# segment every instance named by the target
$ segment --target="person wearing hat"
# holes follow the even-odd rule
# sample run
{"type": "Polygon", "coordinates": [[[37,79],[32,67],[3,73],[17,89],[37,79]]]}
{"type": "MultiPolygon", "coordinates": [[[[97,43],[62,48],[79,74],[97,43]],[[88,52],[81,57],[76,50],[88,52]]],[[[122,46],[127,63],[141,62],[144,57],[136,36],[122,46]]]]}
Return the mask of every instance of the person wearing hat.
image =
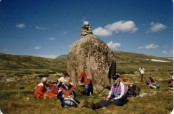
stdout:
{"type": "Polygon", "coordinates": [[[127,101],[127,92],[128,88],[124,83],[120,81],[120,76],[117,74],[113,76],[114,83],[107,97],[104,97],[102,101],[99,102],[94,104],[95,103],[88,103],[86,100],[87,104],[86,102],[85,104],[87,108],[92,108],[93,110],[97,109],[111,105],[115,105],[120,106],[124,105],[127,101]]]}
{"type": "Polygon", "coordinates": [[[72,86],[70,77],[66,77],[68,76],[64,77],[64,81],[60,88],[59,89],[57,96],[57,97],[60,101],[61,102],[61,106],[66,108],[73,107],[77,107],[79,103],[79,102],[80,101],[76,100],[76,93],[75,95],[73,84],[72,86]]]}
{"type": "Polygon", "coordinates": [[[44,98],[44,94],[46,90],[46,87],[47,79],[48,78],[44,77],[40,80],[42,81],[38,84],[37,85],[35,88],[34,93],[34,97],[37,98],[44,98]]]}

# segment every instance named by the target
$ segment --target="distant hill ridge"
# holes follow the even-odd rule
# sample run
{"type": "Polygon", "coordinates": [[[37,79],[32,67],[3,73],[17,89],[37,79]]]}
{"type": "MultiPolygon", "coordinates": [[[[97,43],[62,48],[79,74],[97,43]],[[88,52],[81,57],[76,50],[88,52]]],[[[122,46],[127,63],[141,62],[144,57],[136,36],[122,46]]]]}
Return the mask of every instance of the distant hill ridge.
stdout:
{"type": "MultiPolygon", "coordinates": [[[[29,68],[36,69],[54,69],[59,68],[63,69],[66,68],[66,55],[63,55],[56,57],[56,59],[47,58],[39,57],[24,55],[18,55],[6,54],[0,53],[0,70],[5,69],[31,69],[29,68]]],[[[150,59],[154,59],[168,61],[171,63],[172,61],[173,63],[173,59],[171,59],[160,57],[151,56],[137,53],[124,52],[120,51],[114,51],[114,55],[116,59],[116,61],[119,67],[119,64],[130,64],[130,62],[133,66],[134,64],[136,65],[142,63],[144,64],[151,63],[150,59]]]]}
{"type": "Polygon", "coordinates": [[[58,56],[54,59],[64,58],[68,57],[66,56],[68,55],[60,55],[58,56]]]}

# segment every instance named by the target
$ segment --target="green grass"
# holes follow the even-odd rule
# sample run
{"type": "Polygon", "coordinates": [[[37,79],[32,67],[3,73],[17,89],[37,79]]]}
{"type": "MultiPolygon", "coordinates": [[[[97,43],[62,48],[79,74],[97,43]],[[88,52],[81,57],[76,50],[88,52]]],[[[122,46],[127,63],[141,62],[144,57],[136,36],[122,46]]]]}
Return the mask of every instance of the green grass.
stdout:
{"type": "MultiPolygon", "coordinates": [[[[48,76],[48,79],[51,80],[55,78],[50,75],[54,75],[58,72],[66,70],[66,58],[56,59],[49,59],[37,57],[25,56],[10,55],[0,54],[0,61],[1,59],[0,68],[0,110],[5,114],[169,114],[173,109],[173,94],[172,90],[168,88],[167,83],[168,79],[170,79],[172,71],[173,65],[172,61],[164,58],[153,57],[141,54],[137,54],[125,52],[114,52],[117,62],[117,70],[116,68],[117,73],[124,74],[129,80],[137,85],[141,88],[141,93],[147,93],[147,95],[143,97],[134,97],[128,98],[129,100],[127,104],[121,107],[112,105],[107,107],[96,110],[85,108],[76,108],[62,109],[59,100],[55,99],[34,99],[33,94],[34,88],[37,82],[39,82],[42,76],[48,76]],[[161,87],[159,90],[154,90],[146,87],[145,83],[139,83],[140,77],[138,69],[141,65],[146,68],[145,74],[145,78],[151,76],[156,79],[159,83],[161,87]],[[160,59],[170,61],[172,62],[167,63],[152,62],[144,59],[153,59],[160,59]],[[9,82],[6,81],[7,78],[11,78],[15,76],[15,81],[9,82]],[[155,92],[153,91],[157,91],[155,95],[151,95],[155,92]]],[[[102,96],[101,94],[95,94],[94,97],[77,96],[77,99],[82,102],[85,99],[92,102],[97,102],[101,100],[102,96]]]]}

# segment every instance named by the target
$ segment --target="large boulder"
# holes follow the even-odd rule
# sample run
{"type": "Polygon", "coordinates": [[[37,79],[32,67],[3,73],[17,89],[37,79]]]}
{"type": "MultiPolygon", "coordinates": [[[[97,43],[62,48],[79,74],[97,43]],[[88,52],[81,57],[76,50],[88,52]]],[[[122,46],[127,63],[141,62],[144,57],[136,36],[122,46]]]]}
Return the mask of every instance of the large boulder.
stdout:
{"type": "MultiPolygon", "coordinates": [[[[82,27],[82,29],[81,38],[72,45],[67,56],[67,71],[70,75],[74,86],[78,86],[78,82],[79,76],[82,71],[86,71],[86,74],[92,79],[94,87],[98,93],[102,91],[107,87],[111,85],[110,80],[111,74],[112,76],[116,69],[115,66],[113,66],[115,62],[114,55],[113,53],[106,44],[94,35],[92,33],[91,29],[83,29],[85,25],[85,23],[82,27]]],[[[86,25],[89,26],[89,23],[86,25]]]]}

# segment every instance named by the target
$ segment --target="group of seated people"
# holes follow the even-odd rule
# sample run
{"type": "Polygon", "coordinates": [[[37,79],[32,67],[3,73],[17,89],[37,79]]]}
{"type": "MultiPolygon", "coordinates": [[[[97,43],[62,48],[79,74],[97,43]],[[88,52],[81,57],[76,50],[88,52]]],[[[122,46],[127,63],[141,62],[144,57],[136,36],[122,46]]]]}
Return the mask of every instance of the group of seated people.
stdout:
{"type": "MultiPolygon", "coordinates": [[[[78,106],[80,102],[76,99],[76,95],[74,90],[73,83],[72,84],[70,77],[67,75],[63,75],[65,76],[60,77],[57,82],[47,82],[47,78],[45,77],[42,78],[40,83],[35,87],[34,96],[36,98],[45,98],[47,97],[52,98],[56,98],[56,97],[60,100],[62,108],[63,107],[76,107],[78,106]]],[[[114,78],[113,79],[114,83],[107,97],[105,98],[100,102],[94,104],[94,103],[90,104],[90,108],[95,109],[96,109],[107,106],[113,104],[120,106],[127,102],[127,98],[128,84],[126,85],[127,82],[123,82],[118,74],[112,77],[114,78]]],[[[79,81],[81,85],[83,85],[85,90],[84,91],[84,95],[90,96],[88,95],[93,95],[93,87],[92,82],[89,76],[87,76],[85,72],[82,72],[80,75],[79,81]]],[[[87,104],[86,102],[85,107],[89,108],[88,102],[87,104]]]]}
{"type": "MultiPolygon", "coordinates": [[[[56,98],[56,97],[60,100],[62,108],[63,107],[79,107],[77,106],[81,103],[76,99],[76,96],[73,84],[71,81],[70,76],[69,77],[68,73],[63,73],[63,74],[57,81],[53,82],[47,82],[47,78],[45,77],[42,78],[40,83],[35,87],[34,96],[36,98],[47,98],[45,97],[52,98],[56,98]]],[[[123,75],[115,74],[112,78],[114,83],[113,84],[111,87],[110,91],[108,94],[108,96],[103,98],[104,99],[99,102],[95,103],[92,102],[90,103],[86,101],[85,103],[85,107],[95,109],[93,110],[98,109],[112,104],[114,105],[121,106],[125,104],[128,101],[126,97],[139,95],[140,89],[140,88],[133,84],[129,82],[128,78],[127,78],[123,75]]],[[[78,82],[79,85],[84,87],[84,95],[90,96],[88,95],[93,95],[93,86],[91,78],[88,76],[87,75],[85,71],[84,71],[80,73],[80,74],[78,82]]],[[[151,88],[158,89],[160,88],[160,85],[151,77],[149,77],[146,81],[146,85],[151,88]]],[[[173,86],[173,80],[172,82],[172,88],[173,86]]]]}

